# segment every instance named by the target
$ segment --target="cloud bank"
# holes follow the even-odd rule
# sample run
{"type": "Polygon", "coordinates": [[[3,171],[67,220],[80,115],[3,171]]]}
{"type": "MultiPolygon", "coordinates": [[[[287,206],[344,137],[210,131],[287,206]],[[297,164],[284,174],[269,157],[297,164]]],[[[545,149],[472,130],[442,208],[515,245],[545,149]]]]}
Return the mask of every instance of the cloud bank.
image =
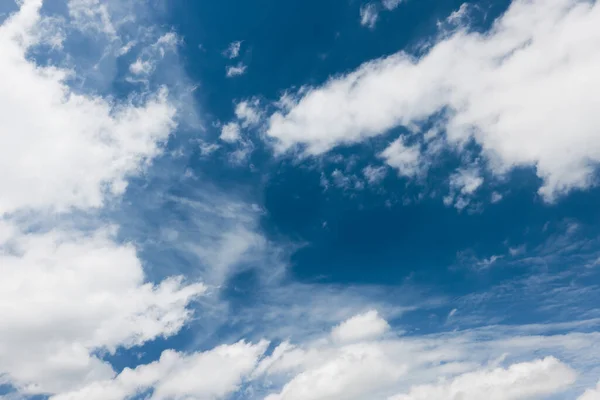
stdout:
{"type": "MultiPolygon", "coordinates": [[[[471,141],[479,145],[490,169],[497,177],[518,166],[534,167],[543,182],[539,192],[548,202],[573,189],[586,188],[595,184],[593,173],[600,158],[600,145],[597,140],[599,120],[597,112],[600,81],[594,71],[600,60],[600,31],[596,28],[600,23],[600,7],[597,2],[570,0],[533,1],[515,0],[507,11],[496,20],[489,31],[481,33],[462,25],[433,41],[421,57],[402,52],[366,63],[353,72],[331,79],[319,87],[305,87],[296,96],[286,95],[286,108],[271,114],[265,133],[275,141],[277,149],[282,152],[300,144],[307,154],[319,155],[337,146],[362,142],[398,127],[406,127],[423,156],[427,157],[426,137],[421,128],[428,119],[436,116],[445,134],[446,147],[459,151],[471,141]]],[[[415,170],[421,162],[420,158],[405,152],[400,164],[385,154],[395,152],[392,147],[383,154],[401,172],[415,170]]]]}

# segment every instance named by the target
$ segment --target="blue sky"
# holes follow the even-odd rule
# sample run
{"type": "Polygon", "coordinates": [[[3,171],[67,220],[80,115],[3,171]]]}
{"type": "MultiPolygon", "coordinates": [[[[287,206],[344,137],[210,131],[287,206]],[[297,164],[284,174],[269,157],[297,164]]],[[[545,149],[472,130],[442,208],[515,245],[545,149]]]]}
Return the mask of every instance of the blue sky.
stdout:
{"type": "Polygon", "coordinates": [[[0,274],[0,399],[105,400],[214,400],[221,399],[316,400],[600,399],[600,310],[600,227],[598,168],[600,160],[599,104],[600,8],[596,1],[572,0],[453,1],[417,0],[257,1],[27,0],[0,4],[0,168],[0,274]]]}

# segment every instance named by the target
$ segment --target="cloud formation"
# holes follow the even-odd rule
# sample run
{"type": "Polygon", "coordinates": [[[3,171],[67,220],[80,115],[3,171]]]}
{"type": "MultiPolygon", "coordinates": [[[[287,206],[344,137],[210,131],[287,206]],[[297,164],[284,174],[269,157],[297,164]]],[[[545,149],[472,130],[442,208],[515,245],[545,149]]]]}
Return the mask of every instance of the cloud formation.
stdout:
{"type": "Polygon", "coordinates": [[[593,71],[600,61],[600,32],[596,28],[600,22],[599,3],[574,0],[531,1],[515,0],[505,14],[499,17],[488,32],[481,33],[460,27],[434,41],[424,55],[415,57],[403,52],[368,62],[353,72],[331,79],[321,86],[304,88],[296,97],[286,96],[288,107],[272,114],[265,132],[275,140],[279,152],[301,144],[308,154],[319,155],[337,146],[361,142],[397,127],[407,127],[422,143],[421,123],[437,115],[444,130],[448,148],[460,151],[470,140],[478,144],[493,174],[500,175],[517,166],[533,166],[543,182],[539,192],[548,202],[573,189],[586,188],[594,184],[593,173],[600,158],[600,142],[596,140],[599,122],[597,113],[599,80],[593,71]]]}
{"type": "Polygon", "coordinates": [[[252,344],[241,342],[231,345],[222,345],[208,351],[189,354],[184,354],[169,350],[163,352],[159,360],[150,364],[138,366],[134,369],[127,368],[112,380],[97,381],[74,392],[66,393],[50,397],[50,400],[123,400],[143,393],[151,389],[152,393],[147,399],[151,400],[222,399],[236,390],[242,382],[255,367],[259,358],[265,351],[268,343],[263,341],[257,344],[252,344]]]}
{"type": "MultiPolygon", "coordinates": [[[[134,93],[125,101],[75,91],[70,85],[75,72],[58,65],[38,64],[30,52],[45,44],[48,37],[61,37],[63,26],[41,14],[42,0],[27,0],[0,25],[0,71],[6,78],[0,84],[0,105],[5,115],[0,124],[0,168],[11,173],[0,178],[3,194],[0,204],[0,269],[2,273],[0,319],[0,374],[4,383],[14,386],[21,394],[50,394],[74,390],[98,380],[109,379],[114,375],[113,366],[101,359],[101,354],[140,345],[156,338],[173,336],[193,316],[187,306],[205,292],[204,284],[186,282],[180,277],[171,277],[156,283],[148,282],[134,245],[117,241],[118,227],[99,218],[96,212],[125,193],[129,177],[137,176],[161,153],[163,145],[176,127],[176,110],[166,89],[134,93]]],[[[112,41],[116,32],[109,17],[107,6],[93,1],[71,1],[68,12],[76,29],[106,36],[112,41]]]]}
{"type": "Polygon", "coordinates": [[[552,326],[494,327],[459,332],[403,337],[397,331],[381,336],[388,324],[372,311],[351,318],[334,327],[329,338],[324,336],[296,346],[286,341],[261,361],[254,375],[255,379],[263,375],[276,382],[283,378],[283,388],[267,396],[266,400],[338,400],[357,400],[378,399],[401,400],[436,399],[479,399],[486,395],[496,400],[537,399],[553,395],[577,396],[578,390],[572,386],[580,376],[573,367],[553,356],[539,356],[552,352],[572,362],[579,361],[587,345],[595,340],[597,334],[585,334],[549,335],[552,326]],[[350,340],[339,340],[340,331],[357,332],[350,340]],[[527,362],[522,357],[531,357],[527,362]]]}

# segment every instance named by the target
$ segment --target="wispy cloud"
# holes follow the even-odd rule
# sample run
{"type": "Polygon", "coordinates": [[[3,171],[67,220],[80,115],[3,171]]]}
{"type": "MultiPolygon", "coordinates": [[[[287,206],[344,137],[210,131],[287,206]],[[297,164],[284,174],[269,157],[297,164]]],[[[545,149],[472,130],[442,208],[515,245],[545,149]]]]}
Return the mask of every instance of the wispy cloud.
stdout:
{"type": "Polygon", "coordinates": [[[379,10],[377,5],[373,3],[369,3],[364,5],[360,9],[360,21],[361,25],[365,26],[371,29],[375,28],[379,15],[379,10]]]}
{"type": "Polygon", "coordinates": [[[228,58],[230,59],[234,59],[238,57],[240,53],[242,42],[243,41],[235,41],[231,43],[230,44],[227,49],[223,51],[223,55],[228,58]]]}
{"type": "Polygon", "coordinates": [[[237,65],[233,66],[227,66],[226,69],[226,77],[231,78],[243,75],[246,71],[247,70],[247,66],[242,63],[238,63],[237,65]]]}

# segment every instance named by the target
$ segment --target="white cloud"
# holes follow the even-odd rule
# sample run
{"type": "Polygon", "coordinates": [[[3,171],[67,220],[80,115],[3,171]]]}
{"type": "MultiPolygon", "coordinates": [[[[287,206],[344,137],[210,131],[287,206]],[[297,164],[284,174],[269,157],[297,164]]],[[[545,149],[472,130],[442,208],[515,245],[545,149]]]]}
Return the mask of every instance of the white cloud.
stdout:
{"type": "Polygon", "coordinates": [[[383,166],[376,167],[371,165],[366,166],[362,171],[364,176],[367,180],[369,184],[373,185],[377,184],[383,180],[387,174],[387,168],[383,166]]]}
{"type": "MultiPolygon", "coordinates": [[[[127,102],[76,92],[69,86],[78,70],[38,64],[30,54],[43,39],[39,32],[53,36],[62,26],[49,24],[40,14],[43,1],[25,0],[19,4],[20,8],[0,25],[0,73],[5,77],[0,82],[0,106],[4,116],[0,122],[0,168],[11,172],[0,177],[3,196],[0,202],[0,338],[0,373],[3,383],[11,384],[22,394],[51,394],[78,389],[95,381],[109,379],[115,374],[111,365],[99,358],[102,353],[140,345],[150,340],[175,334],[192,317],[187,305],[206,291],[203,284],[185,282],[177,276],[155,283],[148,282],[134,246],[117,240],[118,227],[108,227],[100,221],[95,212],[125,192],[128,178],[139,174],[161,151],[161,147],[176,127],[176,110],[166,90],[131,94],[127,102]]],[[[113,35],[107,3],[87,1],[69,1],[70,22],[85,34],[113,35]]]]}
{"type": "Polygon", "coordinates": [[[135,62],[130,65],[130,72],[136,75],[143,75],[148,74],[152,72],[153,67],[152,63],[148,61],[144,61],[138,58],[135,62]]]}
{"type": "Polygon", "coordinates": [[[402,0],[382,0],[382,4],[385,9],[389,10],[393,10],[398,7],[402,0]]]}
{"type": "Polygon", "coordinates": [[[576,400],[596,400],[600,399],[600,384],[599,382],[595,389],[590,389],[586,390],[584,394],[583,394],[576,400]]]}
{"type": "Polygon", "coordinates": [[[51,400],[122,400],[140,394],[149,389],[153,390],[152,395],[146,398],[150,400],[220,399],[237,390],[242,381],[255,367],[259,358],[267,348],[268,343],[263,341],[257,344],[250,344],[242,342],[231,345],[222,345],[205,352],[189,354],[184,354],[169,350],[163,352],[159,360],[150,364],[137,366],[134,370],[127,368],[113,379],[95,382],[76,391],[50,397],[51,400]]]}
{"type": "Polygon", "coordinates": [[[184,286],[179,278],[168,279],[157,286],[144,282],[144,273],[133,246],[117,244],[108,230],[98,230],[92,234],[55,230],[44,233],[23,233],[15,226],[3,225],[13,231],[8,239],[0,244],[0,300],[4,306],[0,308],[0,372],[7,374],[14,385],[29,393],[54,393],[80,386],[91,380],[111,377],[112,367],[91,354],[98,350],[113,351],[120,346],[131,347],[161,336],[169,336],[177,332],[191,315],[185,306],[205,290],[203,285],[184,286]]]}
{"type": "Polygon", "coordinates": [[[481,177],[479,169],[475,167],[469,167],[467,168],[461,168],[451,175],[449,180],[450,194],[444,198],[444,203],[447,205],[454,205],[457,209],[461,210],[470,205],[471,197],[481,186],[484,182],[483,178],[481,177]]]}
{"type": "Polygon", "coordinates": [[[501,255],[492,255],[491,257],[481,260],[477,262],[477,266],[481,269],[485,269],[490,267],[496,263],[497,261],[502,259],[504,257],[501,255]]]}
{"type": "Polygon", "coordinates": [[[262,117],[262,113],[260,109],[260,103],[258,99],[248,100],[239,102],[236,106],[235,111],[236,118],[238,119],[244,128],[257,125],[261,121],[262,117]]]}
{"type": "Polygon", "coordinates": [[[500,202],[503,198],[504,197],[501,193],[495,192],[493,192],[491,196],[491,197],[490,201],[495,204],[496,203],[500,202]]]}
{"type": "Polygon", "coordinates": [[[474,168],[470,168],[468,169],[460,169],[450,177],[450,187],[455,190],[459,191],[463,195],[472,195],[483,183],[483,179],[480,175],[478,169],[474,168]]]}
{"type": "Polygon", "coordinates": [[[572,386],[579,374],[567,362],[576,364],[583,370],[591,370],[595,365],[595,355],[585,354],[589,345],[597,340],[598,334],[574,334],[547,336],[541,332],[553,330],[552,326],[538,326],[508,327],[497,326],[476,330],[428,335],[400,337],[394,332],[390,332],[385,339],[373,334],[349,342],[331,341],[326,338],[317,338],[301,345],[283,344],[276,348],[271,356],[264,359],[255,372],[254,380],[264,375],[269,381],[278,382],[285,380],[282,388],[267,396],[267,400],[303,400],[433,399],[479,399],[485,396],[495,400],[531,399],[560,394],[567,396],[577,392],[577,388],[572,386]],[[554,353],[569,361],[560,361],[547,353],[554,353]]]}
{"type": "Polygon", "coordinates": [[[422,160],[420,148],[419,144],[409,146],[405,145],[405,139],[401,136],[388,146],[379,156],[384,159],[388,165],[396,169],[400,175],[407,177],[416,177],[426,170],[426,166],[422,160]]]}
{"type": "Polygon", "coordinates": [[[321,87],[303,89],[294,100],[292,107],[272,114],[266,133],[277,140],[278,149],[283,151],[297,144],[306,145],[306,152],[319,155],[340,144],[355,143],[386,132],[397,126],[412,126],[444,111],[443,125],[450,147],[460,151],[461,145],[472,139],[479,143],[493,173],[501,175],[514,166],[534,166],[543,183],[539,193],[548,201],[575,188],[585,188],[593,184],[593,172],[600,159],[600,142],[597,138],[599,78],[594,72],[600,61],[600,32],[596,28],[600,23],[600,5],[596,2],[572,0],[532,1],[514,0],[508,11],[496,21],[490,31],[484,34],[458,29],[433,44],[425,55],[417,59],[403,52],[366,63],[352,73],[331,79],[321,87]]]}
{"type": "Polygon", "coordinates": [[[450,320],[458,311],[458,309],[454,308],[456,309],[452,309],[449,313],[447,317],[447,320],[450,320]]]}
{"type": "Polygon", "coordinates": [[[369,3],[364,5],[360,9],[360,21],[361,25],[365,26],[371,29],[373,29],[377,23],[379,11],[377,5],[373,3],[369,3]]]}
{"type": "Polygon", "coordinates": [[[521,246],[510,247],[509,250],[509,254],[514,257],[524,253],[526,250],[526,245],[519,245],[521,246]]]}
{"type": "Polygon", "coordinates": [[[67,4],[69,13],[73,23],[79,28],[77,29],[92,31],[91,33],[99,32],[108,35],[110,38],[115,39],[117,34],[116,30],[106,3],[101,3],[100,0],[68,0],[67,4]]]}
{"type": "Polygon", "coordinates": [[[363,314],[357,315],[345,321],[333,329],[331,333],[333,340],[340,342],[350,342],[374,338],[378,337],[384,333],[390,328],[387,322],[379,316],[378,312],[374,310],[371,310],[363,314]]]}
{"type": "Polygon", "coordinates": [[[207,156],[211,154],[215,151],[219,149],[221,147],[217,144],[213,143],[207,143],[203,141],[202,140],[199,144],[200,154],[203,156],[207,156]]]}
{"type": "Polygon", "coordinates": [[[255,380],[264,375],[271,382],[285,381],[282,388],[267,396],[266,400],[284,400],[307,399],[322,400],[415,399],[479,399],[484,397],[499,400],[534,399],[563,394],[568,398],[578,391],[573,385],[577,378],[583,378],[570,363],[576,364],[580,370],[590,371],[595,367],[597,352],[586,354],[589,345],[597,340],[598,334],[573,334],[550,336],[544,334],[560,327],[533,325],[518,327],[493,326],[476,330],[428,335],[400,337],[394,332],[389,332],[384,339],[371,334],[347,343],[319,337],[301,345],[283,343],[259,365],[254,375],[255,380]],[[562,362],[547,353],[560,355],[562,362]]]}
{"type": "Polygon", "coordinates": [[[28,60],[25,53],[35,44],[31,35],[39,18],[36,1],[26,1],[20,12],[8,19],[0,28],[0,46],[3,56],[0,60],[0,74],[11,79],[3,79],[0,83],[0,106],[5,116],[0,123],[0,168],[11,172],[0,177],[3,194],[0,204],[0,215],[23,209],[66,211],[71,208],[102,207],[106,194],[117,195],[124,192],[127,177],[140,171],[147,161],[159,153],[161,143],[167,139],[175,125],[175,110],[169,102],[166,91],[145,95],[137,105],[113,103],[103,98],[76,94],[64,83],[70,72],[52,67],[41,67],[28,60]]]}
{"type": "Polygon", "coordinates": [[[459,9],[451,13],[446,20],[448,23],[457,25],[463,22],[467,15],[468,15],[469,9],[469,4],[467,3],[463,3],[459,8],[459,9]]]}
{"type": "Polygon", "coordinates": [[[286,384],[280,393],[267,396],[265,400],[302,400],[343,399],[352,400],[373,398],[370,393],[377,392],[396,380],[406,372],[404,368],[395,364],[383,353],[383,349],[374,346],[346,347],[328,360],[317,366],[299,374],[286,384]]]}
{"type": "MultiPolygon", "coordinates": [[[[164,58],[166,53],[175,51],[180,40],[176,34],[172,32],[169,32],[162,35],[152,44],[143,48],[135,62],[130,65],[129,69],[132,74],[140,76],[148,76],[154,72],[159,61],[164,58]]],[[[118,54],[122,54],[125,49],[119,49],[118,54]]]]}
{"type": "MultiPolygon", "coordinates": [[[[341,189],[346,190],[360,190],[364,189],[365,183],[354,174],[348,175],[344,174],[341,170],[335,169],[331,174],[332,181],[335,186],[341,189]]],[[[320,180],[321,185],[326,189],[328,188],[329,182],[323,174],[320,180]]]]}
{"type": "Polygon", "coordinates": [[[240,140],[240,127],[236,122],[231,122],[224,125],[221,130],[220,139],[226,142],[230,143],[234,143],[240,140]]]}
{"type": "Polygon", "coordinates": [[[238,57],[240,52],[241,48],[242,41],[235,41],[231,43],[228,47],[223,53],[224,56],[230,59],[234,59],[238,57]]]}
{"type": "Polygon", "coordinates": [[[395,396],[389,400],[477,400],[485,398],[492,400],[524,400],[538,398],[560,392],[575,382],[576,376],[575,371],[552,357],[529,362],[514,364],[507,368],[498,368],[487,371],[479,371],[467,373],[452,380],[435,385],[425,385],[412,388],[408,394],[395,396]]]}
{"type": "Polygon", "coordinates": [[[226,76],[229,78],[240,76],[244,74],[245,74],[246,70],[247,70],[247,66],[242,63],[240,63],[235,66],[227,66],[226,69],[226,76]]]}

